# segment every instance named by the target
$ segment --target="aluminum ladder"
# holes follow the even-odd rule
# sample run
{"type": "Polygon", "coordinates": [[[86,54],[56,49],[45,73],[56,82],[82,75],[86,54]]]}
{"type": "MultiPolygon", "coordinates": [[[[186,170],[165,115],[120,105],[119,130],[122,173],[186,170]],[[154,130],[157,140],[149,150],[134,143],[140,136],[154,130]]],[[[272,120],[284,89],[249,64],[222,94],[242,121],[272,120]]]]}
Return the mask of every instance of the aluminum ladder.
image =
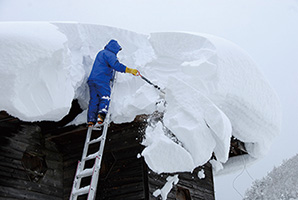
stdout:
{"type": "MultiPolygon", "coordinates": [[[[111,100],[110,102],[108,112],[104,121],[102,125],[92,127],[88,127],[85,143],[81,160],[78,164],[76,172],[70,197],[70,200],[76,200],[79,196],[88,194],[87,200],[94,200],[96,196],[97,185],[101,166],[102,158],[104,150],[105,142],[110,121],[111,116],[110,110],[111,100]],[[100,143],[98,151],[92,154],[87,155],[89,149],[89,145],[99,143],[100,143]],[[87,177],[91,177],[90,185],[84,186],[86,187],[81,187],[81,180],[87,177]],[[92,132],[95,131],[99,131],[102,130],[101,136],[91,140],[92,132]],[[85,168],[85,162],[89,160],[95,160],[92,168],[85,168]],[[103,131],[102,129],[103,126],[103,131]]],[[[112,89],[110,99],[112,99],[113,91],[113,86],[115,82],[116,78],[116,74],[114,74],[112,85],[112,89]]]]}

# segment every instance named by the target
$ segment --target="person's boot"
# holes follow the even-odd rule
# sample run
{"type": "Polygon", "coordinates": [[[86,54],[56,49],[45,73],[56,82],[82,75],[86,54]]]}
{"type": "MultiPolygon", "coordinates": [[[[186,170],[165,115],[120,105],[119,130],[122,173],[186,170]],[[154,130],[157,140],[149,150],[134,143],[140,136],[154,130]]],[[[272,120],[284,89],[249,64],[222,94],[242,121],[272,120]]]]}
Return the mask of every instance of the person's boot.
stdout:
{"type": "Polygon", "coordinates": [[[99,113],[98,116],[97,122],[98,124],[102,124],[103,123],[105,118],[105,114],[101,113],[99,113]]]}
{"type": "Polygon", "coordinates": [[[93,122],[88,122],[87,125],[88,127],[92,127],[96,124],[93,122]]]}

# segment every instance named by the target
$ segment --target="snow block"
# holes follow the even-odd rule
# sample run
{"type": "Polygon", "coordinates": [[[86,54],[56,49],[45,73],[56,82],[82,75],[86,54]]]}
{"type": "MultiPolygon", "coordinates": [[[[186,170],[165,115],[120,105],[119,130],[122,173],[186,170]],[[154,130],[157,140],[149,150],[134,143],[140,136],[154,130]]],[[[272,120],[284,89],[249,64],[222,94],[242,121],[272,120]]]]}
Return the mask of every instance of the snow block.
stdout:
{"type": "Polygon", "coordinates": [[[198,91],[183,81],[173,77],[168,79],[168,85],[166,93],[167,108],[167,112],[165,113],[164,120],[165,125],[175,134],[179,141],[181,141],[183,145],[191,154],[196,166],[202,165],[210,159],[213,152],[214,152],[218,160],[225,162],[228,158],[230,138],[232,130],[229,119],[211,101],[198,91]]]}
{"type": "Polygon", "coordinates": [[[70,75],[72,69],[72,65],[65,35],[58,31],[56,26],[49,23],[20,23],[16,24],[10,23],[1,23],[0,39],[1,47],[0,45],[1,59],[0,65],[1,71],[0,76],[1,82],[0,93],[6,95],[1,95],[0,106],[0,110],[5,110],[9,113],[25,121],[52,120],[59,120],[67,114],[70,108],[74,95],[74,90],[72,85],[74,81],[70,75]]]}
{"type": "Polygon", "coordinates": [[[163,130],[163,126],[160,122],[154,127],[148,127],[146,131],[146,138],[143,143],[143,145],[148,146],[143,150],[142,155],[144,157],[147,164],[154,172],[159,173],[164,173],[162,172],[168,173],[175,172],[192,171],[195,167],[193,160],[189,152],[174,142],[169,138],[165,134],[163,130]]]}

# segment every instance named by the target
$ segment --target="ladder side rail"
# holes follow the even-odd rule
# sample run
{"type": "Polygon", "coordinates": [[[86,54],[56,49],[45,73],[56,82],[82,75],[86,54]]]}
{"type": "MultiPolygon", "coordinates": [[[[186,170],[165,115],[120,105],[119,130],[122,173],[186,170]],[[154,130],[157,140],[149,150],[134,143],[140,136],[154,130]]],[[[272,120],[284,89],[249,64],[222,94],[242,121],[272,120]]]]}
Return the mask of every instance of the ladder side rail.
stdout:
{"type": "Polygon", "coordinates": [[[103,135],[103,139],[100,144],[100,147],[99,154],[96,158],[96,161],[94,167],[94,173],[93,173],[90,185],[90,188],[87,200],[94,200],[96,196],[96,192],[97,188],[99,174],[101,166],[101,162],[102,160],[105,143],[107,132],[109,124],[108,123],[104,125],[103,135]]]}
{"type": "Polygon", "coordinates": [[[92,127],[88,127],[87,135],[86,138],[84,147],[83,152],[81,159],[82,162],[86,157],[88,152],[89,144],[88,144],[90,141],[92,133],[92,127]]]}
{"type": "Polygon", "coordinates": [[[100,167],[101,169],[100,165],[101,167],[102,156],[98,156],[96,159],[96,160],[93,173],[92,177],[89,191],[88,195],[87,200],[94,200],[96,196],[97,186],[99,177],[100,167]]]}
{"type": "Polygon", "coordinates": [[[74,180],[73,183],[73,184],[70,197],[69,199],[72,200],[77,200],[77,195],[74,195],[74,193],[76,189],[77,182],[76,177],[79,172],[78,171],[80,165],[80,161],[78,161],[77,167],[74,180]]]}
{"type": "MultiPolygon", "coordinates": [[[[81,161],[79,168],[79,172],[82,172],[80,171],[84,170],[85,165],[85,161],[84,161],[87,155],[88,151],[88,147],[89,147],[88,143],[90,140],[92,132],[92,128],[88,128],[87,134],[84,147],[82,156],[81,161]]],[[[76,185],[76,189],[79,189],[81,183],[81,179],[83,178],[78,178],[77,182],[79,182],[76,185]]],[[[76,176],[75,178],[77,178],[76,176]]]]}
{"type": "Polygon", "coordinates": [[[100,156],[104,155],[103,154],[107,132],[111,119],[110,120],[111,116],[111,112],[110,114],[111,109],[112,99],[114,92],[114,85],[115,87],[117,73],[114,71],[112,84],[110,85],[112,86],[110,98],[110,102],[108,107],[108,111],[104,124],[105,122],[102,134],[102,140],[101,140],[99,152],[100,152],[100,156]]]}
{"type": "Polygon", "coordinates": [[[85,143],[82,156],[81,161],[78,162],[78,164],[74,179],[71,193],[70,198],[70,200],[77,200],[78,195],[73,193],[76,191],[80,189],[81,182],[82,178],[77,176],[84,168],[85,167],[85,163],[84,158],[86,157],[88,150],[89,145],[87,144],[90,140],[92,132],[92,129],[90,128],[88,128],[87,135],[85,141],[85,143]]]}

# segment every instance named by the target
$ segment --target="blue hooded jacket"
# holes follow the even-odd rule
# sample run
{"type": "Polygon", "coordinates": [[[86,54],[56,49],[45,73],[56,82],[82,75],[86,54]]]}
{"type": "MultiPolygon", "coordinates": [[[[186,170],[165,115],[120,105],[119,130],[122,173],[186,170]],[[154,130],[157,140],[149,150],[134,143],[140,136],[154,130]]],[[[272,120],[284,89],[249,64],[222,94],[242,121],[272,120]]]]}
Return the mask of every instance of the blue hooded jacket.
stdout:
{"type": "Polygon", "coordinates": [[[98,53],[94,62],[92,70],[90,75],[88,79],[88,81],[93,81],[99,84],[109,84],[111,79],[112,79],[114,70],[124,73],[126,69],[126,66],[120,63],[117,58],[117,53],[122,49],[121,47],[116,40],[110,40],[108,44],[105,46],[104,50],[102,50],[98,53]]]}

